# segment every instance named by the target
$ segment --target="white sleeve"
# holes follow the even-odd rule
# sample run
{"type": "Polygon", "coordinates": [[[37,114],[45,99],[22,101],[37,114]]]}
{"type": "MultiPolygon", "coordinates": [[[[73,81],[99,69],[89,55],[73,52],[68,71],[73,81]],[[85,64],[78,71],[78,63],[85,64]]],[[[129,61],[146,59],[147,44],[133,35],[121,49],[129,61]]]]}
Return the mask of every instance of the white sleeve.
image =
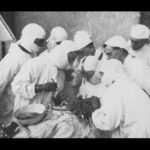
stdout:
{"type": "Polygon", "coordinates": [[[30,60],[29,62],[25,63],[22,67],[12,83],[12,90],[15,95],[18,95],[22,97],[27,99],[31,99],[36,95],[35,90],[35,85],[37,81],[37,80],[36,76],[37,78],[38,72],[37,67],[32,64],[31,66],[30,60]]]}
{"type": "Polygon", "coordinates": [[[113,90],[112,92],[106,93],[106,94],[103,100],[103,104],[102,107],[94,112],[93,111],[92,118],[93,122],[96,127],[102,130],[106,130],[110,131],[113,130],[118,127],[121,121],[122,116],[121,107],[120,99],[119,95],[115,94],[113,90]]]}
{"type": "Polygon", "coordinates": [[[19,65],[18,59],[13,58],[13,60],[11,55],[9,52],[3,59],[0,64],[0,97],[2,96],[5,89],[8,85],[9,83],[10,85],[10,81],[11,83],[14,77],[18,72],[20,68],[20,63],[19,65]]]}
{"type": "Polygon", "coordinates": [[[148,62],[147,63],[150,68],[150,57],[148,57],[148,62]]]}
{"type": "Polygon", "coordinates": [[[140,84],[141,88],[145,89],[150,95],[150,67],[146,64],[140,60],[135,58],[133,58],[130,63],[125,67],[127,67],[127,71],[130,76],[140,84]]]}

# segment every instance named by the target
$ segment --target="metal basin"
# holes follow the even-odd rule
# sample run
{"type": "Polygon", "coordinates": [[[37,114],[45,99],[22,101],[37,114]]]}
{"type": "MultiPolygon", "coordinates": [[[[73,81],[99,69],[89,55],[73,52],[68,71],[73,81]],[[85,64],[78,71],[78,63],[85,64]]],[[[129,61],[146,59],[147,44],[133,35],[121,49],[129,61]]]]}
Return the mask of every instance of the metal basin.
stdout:
{"type": "Polygon", "coordinates": [[[24,107],[20,108],[15,111],[14,116],[18,121],[20,124],[25,125],[31,125],[39,123],[39,122],[43,120],[47,113],[47,110],[45,106],[41,104],[31,104],[29,105],[28,105],[24,107]]]}

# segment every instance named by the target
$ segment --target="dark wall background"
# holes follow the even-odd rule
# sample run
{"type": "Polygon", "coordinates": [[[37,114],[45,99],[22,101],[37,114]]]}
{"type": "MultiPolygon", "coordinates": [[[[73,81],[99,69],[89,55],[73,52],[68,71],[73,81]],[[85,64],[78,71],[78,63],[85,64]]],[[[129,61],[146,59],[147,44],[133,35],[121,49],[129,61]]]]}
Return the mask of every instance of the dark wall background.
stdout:
{"type": "Polygon", "coordinates": [[[19,11],[17,12],[1,12],[2,15],[15,35],[17,39],[19,39],[22,28],[27,24],[32,22],[37,23],[41,25],[49,32],[53,27],[58,25],[62,26],[66,29],[69,34],[69,38],[72,39],[74,34],[77,30],[86,30],[92,34],[92,37],[96,46],[96,47],[101,46],[101,45],[105,40],[111,36],[119,34],[125,36],[128,40],[129,36],[129,32],[132,25],[136,23],[140,22],[150,27],[150,13],[149,11],[143,12],[121,12],[117,11],[109,12],[100,11],[96,12],[84,12],[74,12],[68,12],[40,11],[41,12],[36,11],[28,12],[19,11]]]}
{"type": "Polygon", "coordinates": [[[11,29],[14,34],[16,34],[15,30],[16,32],[15,27],[15,12],[9,12],[3,11],[5,12],[0,12],[0,13],[8,25],[10,29],[11,29]]]}
{"type": "Polygon", "coordinates": [[[145,12],[141,12],[141,15],[140,22],[145,25],[149,27],[150,29],[150,11],[143,11],[145,12]]]}
{"type": "Polygon", "coordinates": [[[50,32],[50,31],[53,27],[58,25],[62,26],[66,29],[69,34],[69,38],[72,39],[74,34],[77,30],[86,30],[91,33],[96,47],[100,46],[105,40],[111,36],[118,34],[120,34],[128,38],[128,33],[132,25],[138,22],[139,22],[139,18],[140,16],[139,12],[99,12],[89,12],[63,12],[56,12],[44,11],[42,12],[15,12],[15,21],[16,37],[19,38],[21,29],[27,24],[32,22],[37,23],[41,25],[50,32]]]}

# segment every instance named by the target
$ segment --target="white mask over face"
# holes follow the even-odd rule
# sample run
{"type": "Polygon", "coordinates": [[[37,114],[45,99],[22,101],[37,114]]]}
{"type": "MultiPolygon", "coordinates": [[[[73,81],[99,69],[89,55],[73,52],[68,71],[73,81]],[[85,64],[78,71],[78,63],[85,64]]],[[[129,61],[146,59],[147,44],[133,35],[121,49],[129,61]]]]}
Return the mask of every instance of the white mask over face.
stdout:
{"type": "Polygon", "coordinates": [[[56,47],[57,46],[55,41],[54,41],[52,37],[51,36],[47,42],[47,47],[49,51],[50,51],[56,47]]]}
{"type": "Polygon", "coordinates": [[[111,84],[117,80],[121,75],[123,72],[123,66],[121,62],[115,59],[112,59],[107,61],[101,66],[100,71],[104,73],[101,79],[102,83],[106,85],[107,86],[111,85],[111,84]]]}
{"type": "Polygon", "coordinates": [[[20,44],[26,49],[32,53],[39,53],[41,49],[42,48],[38,46],[35,42],[35,40],[40,39],[45,39],[46,37],[46,32],[41,26],[37,24],[32,23],[27,25],[23,28],[22,33],[20,40],[20,44]]]}
{"type": "Polygon", "coordinates": [[[34,43],[34,40],[36,39],[32,39],[28,37],[22,37],[20,41],[20,44],[29,51],[33,53],[34,54],[36,54],[40,52],[41,48],[42,47],[40,47],[34,43]]]}
{"type": "Polygon", "coordinates": [[[55,65],[60,69],[64,69],[69,66],[68,55],[69,52],[77,50],[76,49],[74,42],[69,40],[64,40],[66,41],[63,41],[60,45],[55,47],[53,51],[51,53],[52,58],[50,58],[55,60],[55,65]]]}

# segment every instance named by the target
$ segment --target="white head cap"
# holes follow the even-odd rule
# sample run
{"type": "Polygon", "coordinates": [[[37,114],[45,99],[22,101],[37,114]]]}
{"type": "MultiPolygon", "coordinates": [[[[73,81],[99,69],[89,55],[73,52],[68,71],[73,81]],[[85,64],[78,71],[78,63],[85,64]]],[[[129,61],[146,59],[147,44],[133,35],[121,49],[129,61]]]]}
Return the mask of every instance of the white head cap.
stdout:
{"type": "Polygon", "coordinates": [[[77,49],[78,50],[79,50],[84,47],[91,43],[92,43],[91,36],[90,34],[85,31],[77,31],[74,37],[74,41],[76,45],[77,49]]]}
{"type": "Polygon", "coordinates": [[[55,59],[55,63],[58,68],[63,69],[67,67],[69,65],[68,58],[67,54],[72,51],[75,51],[76,49],[75,43],[73,41],[69,40],[66,40],[62,42],[59,46],[55,47],[53,51],[51,52],[51,56],[55,59]]]}
{"type": "Polygon", "coordinates": [[[104,61],[106,62],[102,64],[100,69],[99,71],[104,73],[104,74],[101,81],[106,85],[109,85],[114,81],[120,77],[121,74],[122,76],[123,70],[123,65],[119,60],[115,59],[111,59],[106,61],[104,61]]]}
{"type": "Polygon", "coordinates": [[[131,28],[130,35],[131,38],[140,39],[148,39],[150,35],[150,31],[149,28],[144,25],[140,24],[136,24],[138,25],[135,25],[131,28]]]}
{"type": "Polygon", "coordinates": [[[51,39],[52,40],[55,42],[61,42],[68,39],[68,35],[66,31],[63,27],[57,26],[58,27],[54,27],[51,31],[51,32],[50,36],[47,40],[48,43],[51,39]]]}
{"type": "Polygon", "coordinates": [[[112,47],[117,47],[127,49],[128,47],[128,45],[125,39],[121,36],[114,36],[112,37],[105,42],[104,44],[105,44],[112,47]]]}
{"type": "Polygon", "coordinates": [[[95,71],[97,67],[98,61],[98,59],[94,56],[90,56],[86,57],[86,58],[83,64],[83,67],[85,71],[95,71]]]}
{"type": "Polygon", "coordinates": [[[41,48],[34,43],[35,39],[45,39],[46,37],[46,32],[40,25],[33,23],[27,25],[23,28],[21,37],[20,41],[21,45],[25,47],[28,50],[32,52],[38,52],[40,49],[41,48]]]}

